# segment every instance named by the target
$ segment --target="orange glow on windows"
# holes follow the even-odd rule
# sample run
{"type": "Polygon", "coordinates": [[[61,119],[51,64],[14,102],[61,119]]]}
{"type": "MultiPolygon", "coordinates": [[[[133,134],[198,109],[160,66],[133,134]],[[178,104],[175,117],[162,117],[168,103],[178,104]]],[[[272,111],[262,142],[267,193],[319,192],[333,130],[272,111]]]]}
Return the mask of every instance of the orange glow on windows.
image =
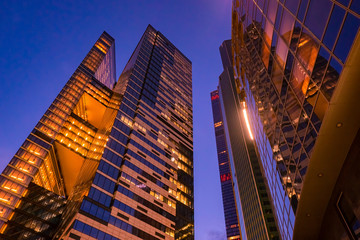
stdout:
{"type": "Polygon", "coordinates": [[[214,124],[215,128],[221,126],[222,125],[222,121],[221,121],[219,122],[218,122],[214,124]]]}
{"type": "Polygon", "coordinates": [[[248,129],[249,135],[251,139],[252,141],[253,139],[253,137],[249,122],[247,114],[246,109],[243,109],[243,113],[247,128],[248,129]]]}

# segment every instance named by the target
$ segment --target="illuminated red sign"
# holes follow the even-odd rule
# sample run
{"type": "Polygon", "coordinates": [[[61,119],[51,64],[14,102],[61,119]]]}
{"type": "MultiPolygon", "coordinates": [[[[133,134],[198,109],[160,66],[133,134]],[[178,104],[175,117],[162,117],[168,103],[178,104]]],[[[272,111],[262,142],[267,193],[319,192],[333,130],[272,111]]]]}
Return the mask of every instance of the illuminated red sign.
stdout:
{"type": "Polygon", "coordinates": [[[231,174],[229,173],[225,174],[223,174],[219,177],[221,178],[221,182],[225,182],[226,181],[231,180],[231,174]]]}
{"type": "Polygon", "coordinates": [[[219,95],[217,94],[212,96],[211,95],[211,100],[214,100],[219,99],[219,95]]]}

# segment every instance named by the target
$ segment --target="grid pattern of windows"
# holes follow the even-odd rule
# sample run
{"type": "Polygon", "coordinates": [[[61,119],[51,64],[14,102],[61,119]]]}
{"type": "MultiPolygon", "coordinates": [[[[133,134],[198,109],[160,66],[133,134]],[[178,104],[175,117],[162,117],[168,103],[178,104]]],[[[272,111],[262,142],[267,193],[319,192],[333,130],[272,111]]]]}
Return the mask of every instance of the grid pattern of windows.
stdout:
{"type": "Polygon", "coordinates": [[[225,222],[227,238],[233,237],[232,239],[240,238],[240,226],[238,217],[236,204],[235,193],[233,187],[233,182],[228,154],[222,121],[223,120],[221,114],[219,94],[217,90],[211,93],[213,116],[214,121],[216,142],[217,148],[219,167],[222,195],[224,210],[225,222]]]}
{"type": "MultiPolygon", "coordinates": [[[[29,184],[40,185],[43,190],[36,193],[68,200],[61,206],[65,208],[53,216],[59,221],[49,224],[45,221],[32,221],[30,227],[31,237],[42,239],[50,237],[79,239],[91,237],[101,239],[128,239],[133,238],[154,239],[194,239],[193,196],[192,95],[191,62],[159,32],[149,25],[117,83],[115,81],[114,39],[104,32],[100,37],[4,171],[0,177],[0,234],[5,233],[15,234],[11,221],[15,219],[15,224],[25,224],[23,215],[18,214],[29,184]]],[[[35,218],[42,218],[31,211],[35,218]]]]}
{"type": "Polygon", "coordinates": [[[277,213],[277,217],[283,239],[290,239],[292,235],[296,210],[306,172],[320,127],[329,105],[343,68],[359,29],[360,19],[358,1],[354,0],[343,1],[323,0],[288,0],[284,1],[274,0],[249,0],[245,1],[233,0],[233,30],[234,62],[235,77],[242,80],[242,88],[246,95],[252,126],[262,162],[268,178],[272,196],[277,213]],[[280,174],[280,181],[276,175],[280,174]]]}
{"type": "Polygon", "coordinates": [[[118,89],[123,95],[120,107],[117,113],[102,156],[89,193],[81,206],[81,210],[76,217],[77,224],[67,233],[76,235],[79,231],[91,236],[110,233],[116,227],[117,236],[127,237],[133,235],[146,239],[193,239],[193,195],[192,110],[191,62],[185,57],[160,33],[150,26],[146,30],[114,89],[118,89]],[[95,222],[107,225],[100,231],[95,222]],[[88,217],[88,221],[84,221],[84,216],[88,217]]]}
{"type": "MultiPolygon", "coordinates": [[[[84,124],[86,117],[81,115],[77,116],[74,112],[81,113],[77,110],[86,91],[90,94],[89,89],[92,89],[94,93],[99,92],[99,86],[105,87],[94,78],[89,68],[96,72],[98,67],[103,61],[114,41],[108,34],[104,32],[97,41],[85,58],[58,95],[25,141],[15,155],[0,177],[0,226],[7,227],[2,223],[7,222],[13,209],[17,207],[21,198],[25,196],[27,188],[31,181],[44,188],[61,196],[66,196],[66,189],[58,162],[63,159],[57,159],[54,153],[56,143],[63,145],[84,156],[90,151],[95,148],[93,142],[96,133],[88,124],[84,124]]],[[[108,98],[110,97],[103,94],[97,98],[101,102],[101,97],[108,98]]],[[[99,153],[105,142],[101,142],[101,147],[97,149],[99,153]]],[[[96,158],[94,154],[90,154],[89,158],[96,158]]],[[[109,68],[103,67],[101,71],[107,70],[109,68]]],[[[107,94],[112,91],[107,89],[107,94]]]]}

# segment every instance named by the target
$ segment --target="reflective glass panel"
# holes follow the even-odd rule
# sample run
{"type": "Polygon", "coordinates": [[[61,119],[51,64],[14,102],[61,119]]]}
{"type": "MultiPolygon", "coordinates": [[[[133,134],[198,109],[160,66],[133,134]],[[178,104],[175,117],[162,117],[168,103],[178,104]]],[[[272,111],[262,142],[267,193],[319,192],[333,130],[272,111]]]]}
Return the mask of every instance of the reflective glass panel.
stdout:
{"type": "Polygon", "coordinates": [[[276,12],[278,3],[277,4],[277,0],[269,0],[268,11],[267,15],[271,22],[274,23],[275,21],[276,12]]]}
{"type": "Polygon", "coordinates": [[[345,12],[345,10],[336,5],[335,5],[331,15],[330,21],[329,21],[325,35],[323,41],[326,46],[331,50],[332,49],[339,31],[340,27],[342,23],[345,12]]]}
{"type": "Polygon", "coordinates": [[[280,30],[280,34],[285,40],[287,44],[289,44],[292,33],[293,28],[294,24],[294,19],[290,14],[288,11],[284,10],[283,12],[281,24],[280,30]]]}
{"type": "Polygon", "coordinates": [[[341,59],[344,64],[354,40],[355,37],[358,31],[360,22],[360,19],[351,14],[348,14],[342,29],[340,33],[340,35],[334,51],[335,55],[341,59]]]}
{"type": "Polygon", "coordinates": [[[305,20],[304,19],[305,14],[308,3],[308,0],[301,0],[301,2],[298,13],[298,19],[301,21],[305,20]]]}
{"type": "Polygon", "coordinates": [[[321,86],[321,90],[329,102],[330,100],[332,95],[335,88],[336,87],[339,76],[342,70],[342,68],[341,64],[337,62],[334,58],[332,58],[326,72],[323,82],[321,86]]]}
{"type": "Polygon", "coordinates": [[[300,0],[286,0],[285,5],[295,16],[296,14],[299,3],[300,0]]]}
{"type": "Polygon", "coordinates": [[[360,14],[360,1],[356,0],[353,0],[351,4],[350,9],[354,11],[358,14],[360,14]]]}
{"type": "Polygon", "coordinates": [[[283,76],[283,72],[279,65],[278,65],[276,61],[274,61],[274,65],[273,70],[272,80],[278,92],[279,93],[280,93],[282,80],[283,76]]]}
{"type": "Polygon", "coordinates": [[[305,24],[312,32],[317,38],[321,39],[328,17],[329,14],[331,9],[332,3],[328,0],[311,0],[310,3],[307,15],[306,16],[305,24]]]}
{"type": "Polygon", "coordinates": [[[295,61],[290,79],[290,84],[292,88],[296,94],[299,100],[302,101],[304,98],[310,79],[309,75],[307,74],[305,70],[300,63],[296,59],[295,61]]]}
{"type": "Polygon", "coordinates": [[[282,68],[284,66],[286,59],[288,51],[288,48],[284,41],[280,38],[278,38],[278,41],[276,49],[276,57],[282,68]]]}
{"type": "Polygon", "coordinates": [[[281,5],[279,5],[278,8],[277,14],[276,16],[275,25],[274,25],[276,30],[279,30],[280,23],[282,12],[283,9],[281,5]]]}
{"type": "Polygon", "coordinates": [[[320,86],[322,80],[322,76],[323,77],[328,63],[329,57],[329,53],[323,48],[321,48],[317,57],[314,68],[312,74],[311,78],[314,83],[318,86],[320,86]]]}
{"type": "Polygon", "coordinates": [[[316,104],[315,106],[313,115],[311,119],[317,131],[319,131],[321,123],[324,117],[328,107],[328,102],[324,96],[320,93],[316,104]],[[315,115],[316,117],[313,116],[315,115]]]}
{"type": "Polygon", "coordinates": [[[347,7],[350,1],[351,0],[335,0],[338,2],[347,7]]]}
{"type": "Polygon", "coordinates": [[[318,47],[319,47],[316,41],[312,38],[308,32],[303,30],[301,37],[299,40],[297,52],[296,54],[299,60],[304,66],[308,72],[311,72],[314,66],[315,61],[318,53],[318,47]]]}

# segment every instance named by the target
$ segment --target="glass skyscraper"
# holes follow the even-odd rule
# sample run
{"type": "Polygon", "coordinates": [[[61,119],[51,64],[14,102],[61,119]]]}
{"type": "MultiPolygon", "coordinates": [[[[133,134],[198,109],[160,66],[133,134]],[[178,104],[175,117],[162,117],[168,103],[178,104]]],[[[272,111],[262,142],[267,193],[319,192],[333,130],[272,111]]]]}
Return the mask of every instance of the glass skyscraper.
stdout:
{"type": "Polygon", "coordinates": [[[220,76],[218,90],[211,93],[211,97],[213,109],[214,123],[218,156],[224,208],[228,239],[279,239],[278,232],[268,193],[268,188],[266,184],[263,171],[261,168],[253,141],[253,137],[248,130],[248,119],[243,105],[238,96],[234,79],[234,73],[232,65],[231,40],[226,40],[220,47],[220,52],[224,70],[220,76]]]}
{"type": "MultiPolygon", "coordinates": [[[[360,108],[358,107],[360,87],[359,79],[360,43],[359,37],[360,13],[360,1],[354,0],[233,0],[231,57],[233,62],[230,77],[234,78],[224,85],[224,78],[220,77],[219,86],[219,98],[223,109],[224,126],[228,126],[227,144],[229,148],[240,152],[232,155],[239,157],[243,153],[256,156],[261,170],[278,230],[280,239],[358,239],[360,235],[360,192],[357,188],[360,182],[359,172],[360,166],[358,159],[359,147],[360,108]],[[248,148],[239,150],[239,141],[232,141],[230,136],[246,132],[250,138],[255,151],[248,148]],[[240,110],[244,112],[244,123],[234,123],[234,118],[238,116],[240,110]]],[[[241,233],[244,239],[267,239],[250,235],[251,224],[246,223],[244,212],[249,207],[245,201],[239,201],[240,225],[245,224],[240,230],[246,229],[246,234],[241,233]],[[245,220],[240,219],[242,213],[245,220]]],[[[245,161],[237,170],[235,158],[230,158],[231,169],[237,177],[248,172],[245,161]]],[[[234,178],[235,198],[237,198],[236,188],[240,189],[238,193],[241,199],[241,185],[246,181],[234,178]]],[[[247,187],[249,196],[256,191],[247,187]]],[[[252,162],[252,176],[256,175],[252,162]]],[[[253,214],[258,215],[254,207],[253,214]]]]}
{"type": "Polygon", "coordinates": [[[228,239],[240,239],[240,227],[233,184],[233,182],[230,165],[228,154],[228,148],[226,144],[226,139],[225,139],[223,122],[220,105],[219,95],[218,90],[211,92],[211,97],[213,112],[214,124],[216,141],[218,158],[220,178],[221,184],[221,190],[223,199],[223,203],[225,220],[226,234],[228,239]]]}
{"type": "Polygon", "coordinates": [[[185,239],[194,239],[193,194],[192,72],[191,63],[174,45],[159,32],[149,25],[116,83],[115,76],[115,41],[108,33],[103,33],[7,166],[0,177],[0,238],[5,239],[185,239]]]}

